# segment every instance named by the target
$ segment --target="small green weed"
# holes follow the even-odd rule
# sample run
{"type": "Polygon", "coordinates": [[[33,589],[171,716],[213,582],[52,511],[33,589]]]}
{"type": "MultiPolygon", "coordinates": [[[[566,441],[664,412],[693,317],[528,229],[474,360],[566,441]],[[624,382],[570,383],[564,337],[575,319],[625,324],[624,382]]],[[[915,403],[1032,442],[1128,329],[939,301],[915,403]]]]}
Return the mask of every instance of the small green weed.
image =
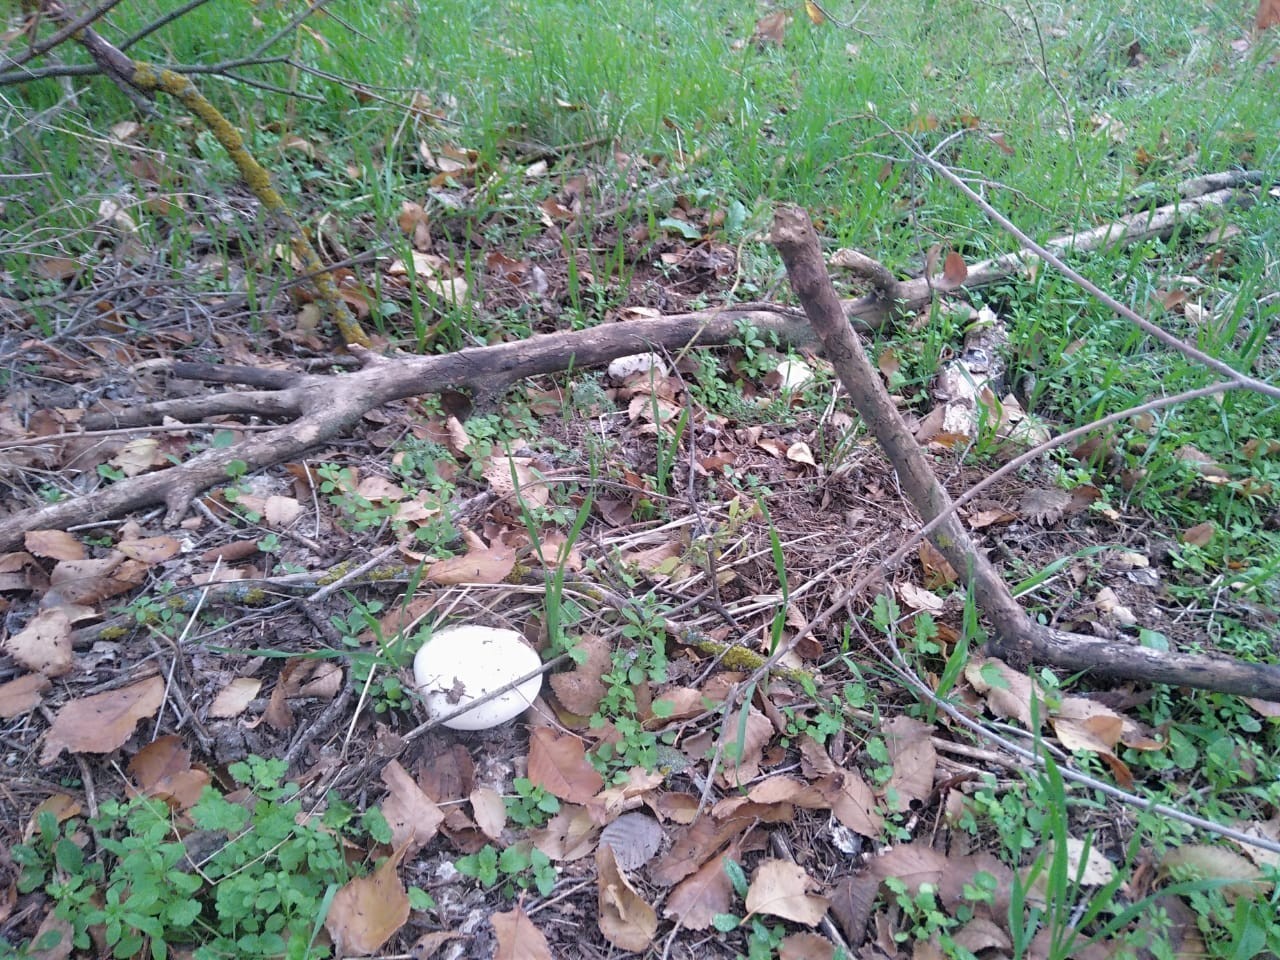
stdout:
{"type": "Polygon", "coordinates": [[[526,841],[506,848],[500,852],[490,844],[475,853],[459,858],[454,865],[461,874],[477,879],[487,889],[501,883],[501,893],[508,898],[514,897],[518,891],[534,888],[544,897],[554,889],[559,874],[547,855],[526,841]]]}
{"type": "MultiPolygon", "coordinates": [[[[190,826],[182,829],[164,801],[140,799],[104,802],[98,817],[87,822],[74,818],[60,825],[51,813],[41,813],[33,839],[14,848],[12,856],[21,869],[19,889],[24,893],[42,889],[54,900],[56,915],[70,924],[75,949],[92,950],[90,928],[98,928],[113,958],[147,956],[160,960],[173,951],[192,947],[195,960],[216,960],[227,956],[305,960],[329,956],[330,949],[315,942],[332,895],[352,874],[343,849],[343,836],[371,836],[384,842],[390,838],[385,821],[376,810],[360,819],[344,804],[332,803],[323,818],[306,819],[294,785],[282,782],[284,762],[253,757],[228,769],[234,778],[253,793],[251,801],[242,805],[210,787],[189,813],[190,826]],[[219,840],[213,852],[193,863],[185,843],[206,832],[219,840]],[[97,839],[97,851],[90,855],[87,828],[97,839]]],[[[32,949],[50,949],[51,944],[31,944],[32,949]]]]}
{"type": "Polygon", "coordinates": [[[513,785],[515,796],[506,798],[505,805],[508,820],[523,827],[541,827],[549,817],[559,812],[560,807],[559,800],[540,786],[535,785],[528,778],[523,777],[514,779],[513,785]]]}

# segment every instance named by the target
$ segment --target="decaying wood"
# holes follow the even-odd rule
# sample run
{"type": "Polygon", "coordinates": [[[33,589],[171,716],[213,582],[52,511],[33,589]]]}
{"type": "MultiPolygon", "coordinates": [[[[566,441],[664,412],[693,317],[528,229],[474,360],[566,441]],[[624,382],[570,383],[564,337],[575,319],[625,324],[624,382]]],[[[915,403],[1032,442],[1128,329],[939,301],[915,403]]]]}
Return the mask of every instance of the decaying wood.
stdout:
{"type": "Polygon", "coordinates": [[[816,235],[806,212],[787,206],[777,210],[770,239],[783,257],[791,284],[850,398],[893,464],[904,491],[925,521],[943,518],[930,539],[972,589],[978,605],[993,626],[992,653],[1022,667],[1037,663],[1112,678],[1181,685],[1273,700],[1280,699],[1280,666],[1251,663],[1224,656],[1164,653],[1139,646],[1110,642],[1047,628],[1032,621],[1017,604],[999,572],[976,547],[953,510],[950,497],[932,472],[928,459],[914,439],[847,321],[828,275],[816,235]]]}

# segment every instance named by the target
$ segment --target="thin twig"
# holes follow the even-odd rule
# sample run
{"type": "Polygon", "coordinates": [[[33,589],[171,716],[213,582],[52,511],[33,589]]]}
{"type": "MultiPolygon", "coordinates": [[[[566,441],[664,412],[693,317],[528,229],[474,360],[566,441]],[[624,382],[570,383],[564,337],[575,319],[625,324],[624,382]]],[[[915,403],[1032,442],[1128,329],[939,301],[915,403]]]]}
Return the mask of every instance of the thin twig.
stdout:
{"type": "MultiPolygon", "coordinates": [[[[1064,779],[1077,783],[1133,806],[1159,814],[1213,834],[1274,853],[1280,853],[1280,842],[1251,834],[1142,797],[1060,764],[1059,769],[1064,779]]],[[[951,719],[988,741],[1042,769],[1046,765],[1042,753],[1025,748],[1004,737],[994,733],[936,694],[907,664],[900,651],[892,647],[892,654],[886,654],[877,642],[864,632],[863,637],[876,656],[892,670],[906,686],[948,715],[951,719]]]]}

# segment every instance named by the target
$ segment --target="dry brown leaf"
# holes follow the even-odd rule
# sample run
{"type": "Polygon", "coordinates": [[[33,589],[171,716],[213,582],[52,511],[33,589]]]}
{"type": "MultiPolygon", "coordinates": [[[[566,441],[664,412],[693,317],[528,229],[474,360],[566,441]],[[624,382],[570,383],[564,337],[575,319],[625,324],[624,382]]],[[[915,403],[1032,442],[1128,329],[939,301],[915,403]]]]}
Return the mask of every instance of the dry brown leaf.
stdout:
{"type": "Polygon", "coordinates": [[[586,659],[570,671],[554,674],[550,678],[550,683],[560,703],[573,714],[585,717],[593,714],[607,691],[601,677],[612,667],[612,647],[608,640],[591,634],[582,636],[575,648],[585,651],[586,659]]]}
{"type": "Polygon", "coordinates": [[[418,768],[418,781],[424,793],[436,804],[447,804],[465,799],[473,791],[475,772],[474,763],[465,745],[456,743],[425,756],[418,768]]]}
{"type": "Polygon", "coordinates": [[[778,960],[831,960],[835,955],[835,947],[833,943],[821,935],[809,932],[802,932],[789,935],[784,938],[778,948],[778,960]]]}
{"type": "Polygon", "coordinates": [[[420,936],[409,948],[409,956],[414,960],[431,960],[439,949],[453,940],[468,939],[468,935],[459,931],[431,931],[420,936]]]}
{"type": "Polygon", "coordinates": [[[1255,17],[1255,31],[1259,33],[1280,23],[1280,0],[1259,0],[1258,6],[1255,17]]]}
{"type": "Polygon", "coordinates": [[[487,545],[474,534],[464,530],[464,537],[468,542],[468,551],[464,555],[436,561],[429,566],[426,575],[429,580],[439,585],[454,585],[464,583],[502,583],[515,567],[515,551],[495,538],[492,544],[487,545]]]}
{"type": "Polygon", "coordinates": [[[823,746],[809,734],[803,734],[799,739],[799,746],[801,754],[801,771],[806,778],[813,779],[833,774],[839,769],[823,746]]]}
{"type": "Polygon", "coordinates": [[[1177,879],[1193,878],[1220,881],[1231,881],[1221,888],[1222,894],[1230,901],[1255,898],[1270,891],[1272,884],[1262,878],[1262,872],[1242,855],[1227,849],[1206,845],[1189,844],[1167,851],[1160,864],[1162,872],[1172,872],[1177,879]]]}
{"type": "Polygon", "coordinates": [[[774,45],[782,45],[785,35],[786,28],[791,18],[789,12],[785,10],[781,10],[762,17],[757,23],[752,38],[753,42],[759,46],[774,45]]]}
{"type": "Polygon", "coordinates": [[[883,854],[871,860],[868,866],[871,874],[882,881],[889,878],[900,879],[914,896],[924,882],[931,884],[936,888],[941,882],[948,868],[948,859],[946,855],[923,844],[907,843],[890,849],[883,854]]]}
{"type": "Polygon", "coordinates": [[[1028,676],[1011,668],[999,659],[972,658],[965,667],[965,676],[976,691],[984,696],[996,717],[1015,719],[1030,731],[1032,727],[1030,703],[1032,687],[1028,676]]]}
{"type": "Polygon", "coordinates": [[[798,864],[784,860],[770,859],[761,862],[754,872],[746,898],[746,908],[752,914],[764,914],[778,917],[807,926],[814,926],[825,916],[829,903],[828,899],[808,892],[815,882],[798,864]]]}
{"type": "MultiPolygon", "coordinates": [[[[146,580],[148,565],[127,558],[116,550],[105,558],[59,562],[50,574],[50,594],[55,594],[61,603],[91,605],[134,588],[146,580]]],[[[45,603],[52,604],[52,600],[47,597],[45,603]]]]}
{"type": "Polygon", "coordinates": [[[264,522],[269,529],[277,530],[289,527],[302,512],[302,504],[295,498],[276,495],[271,495],[266,498],[262,513],[264,522]]]}
{"type": "Polygon", "coordinates": [[[661,844],[664,836],[662,828],[654,818],[642,813],[625,813],[604,828],[599,839],[600,844],[610,846],[613,850],[616,862],[622,870],[637,870],[651,859],[661,844]]]}
{"type": "Polygon", "coordinates": [[[597,823],[602,825],[608,823],[624,811],[636,808],[643,803],[643,796],[661,785],[665,776],[659,771],[650,772],[639,766],[628,769],[626,781],[602,790],[586,802],[587,811],[597,823]]]}
{"type": "Polygon", "coordinates": [[[64,675],[71,670],[73,655],[71,636],[71,619],[62,607],[55,607],[40,610],[21,631],[7,638],[3,645],[4,651],[10,654],[18,664],[26,669],[52,678],[64,675]]]}
{"type": "Polygon", "coordinates": [[[587,759],[582,741],[572,734],[560,734],[541,726],[531,733],[528,766],[528,777],[533,784],[541,787],[560,799],[573,803],[585,803],[603,788],[603,779],[587,759]]]}
{"type": "Polygon", "coordinates": [[[752,786],[746,797],[752,802],[763,804],[788,803],[807,809],[822,809],[829,808],[831,804],[827,797],[817,786],[789,777],[779,775],[767,778],[752,786]]]}
{"type": "Polygon", "coordinates": [[[389,792],[381,805],[382,812],[392,832],[392,845],[410,856],[426,845],[436,834],[444,818],[444,814],[394,758],[382,770],[381,777],[389,792]]]}
{"type": "Polygon", "coordinates": [[[802,441],[797,441],[789,446],[786,451],[786,458],[793,462],[816,467],[817,465],[812,452],[808,444],[802,441]]]}
{"type": "Polygon", "coordinates": [[[154,715],[163,701],[165,685],[162,678],[153,676],[139,683],[70,702],[61,708],[47,733],[39,762],[42,766],[50,764],[65,750],[87,753],[107,753],[119,748],[128,740],[140,720],[154,715]]]}
{"type": "Polygon", "coordinates": [[[882,725],[893,771],[884,793],[889,809],[900,812],[911,808],[912,803],[922,804],[932,793],[934,776],[937,764],[937,754],[931,740],[932,730],[930,726],[913,718],[903,715],[894,718],[882,725]]]}
{"type": "Polygon", "coordinates": [[[408,897],[397,872],[397,867],[403,853],[402,849],[386,859],[368,876],[355,878],[340,888],[334,896],[324,924],[334,942],[338,956],[374,953],[402,927],[409,917],[410,909],[408,897]]]}
{"type": "Polygon", "coordinates": [[[116,544],[116,549],[130,559],[151,565],[164,562],[181,553],[181,544],[177,539],[167,536],[123,540],[116,544]]]}
{"type": "Polygon", "coordinates": [[[54,530],[34,530],[26,533],[24,539],[25,547],[32,555],[62,561],[83,560],[86,556],[85,546],[69,532],[54,530]]]}
{"type": "Polygon", "coordinates": [[[660,726],[697,716],[714,707],[717,702],[710,699],[704,692],[692,687],[675,686],[664,689],[660,695],[654,698],[651,709],[662,703],[665,711],[661,717],[655,715],[645,722],[647,726],[660,726]]]}
{"type": "Polygon", "coordinates": [[[572,861],[589,855],[595,847],[600,827],[584,807],[572,804],[563,804],[559,812],[549,820],[545,826],[530,835],[534,846],[555,861],[572,861]]]}
{"type": "Polygon", "coordinates": [[[196,803],[211,779],[207,771],[192,768],[190,751],[177,735],[165,735],[144,746],[131,760],[127,769],[145,796],[160,798],[176,809],[187,810],[196,803]]]}
{"type": "Polygon", "coordinates": [[[821,780],[816,783],[830,803],[832,811],[843,825],[862,836],[870,838],[878,837],[883,829],[883,819],[877,808],[874,794],[868,785],[856,774],[850,771],[841,770],[821,780]]]}
{"type": "Polygon", "coordinates": [[[711,926],[715,915],[728,913],[732,904],[733,892],[732,883],[724,868],[725,860],[736,859],[732,851],[708,860],[696,872],[679,883],[667,897],[664,908],[664,917],[678,920],[683,927],[693,930],[704,930],[711,926]]]}
{"type": "Polygon", "coordinates": [[[0,719],[8,719],[28,712],[39,706],[43,702],[42,694],[50,688],[51,683],[48,677],[40,673],[29,673],[0,685],[0,719]]]}
{"type": "Polygon", "coordinates": [[[159,441],[152,438],[136,438],[129,441],[108,462],[122,471],[126,477],[134,477],[148,471],[154,466],[166,465],[166,461],[160,451],[159,441]]]}
{"type": "Polygon", "coordinates": [[[649,947],[657,930],[657,915],[653,908],[634,889],[620,870],[611,847],[603,845],[597,849],[596,856],[598,875],[598,921],[601,932],[605,939],[618,948],[640,953],[649,947]]]}
{"type": "Polygon", "coordinates": [[[490,840],[497,840],[501,835],[506,823],[506,813],[505,800],[497,791],[487,787],[477,787],[470,795],[473,818],[480,829],[490,840]]]}
{"type": "Polygon", "coordinates": [[[939,550],[929,540],[922,540],[917,550],[924,575],[924,582],[927,589],[935,590],[957,582],[957,575],[954,569],[939,550]]]}
{"type": "Polygon", "coordinates": [[[516,904],[510,911],[494,913],[490,918],[497,942],[495,960],[552,960],[552,954],[546,938],[525,913],[520,905],[516,904]]]}
{"type": "Polygon", "coordinates": [[[493,492],[499,497],[518,496],[519,502],[528,507],[542,507],[547,504],[550,494],[549,486],[538,474],[533,466],[534,460],[528,457],[515,457],[499,454],[486,461],[483,470],[483,476],[489,483],[493,492]]]}
{"type": "Polygon", "coordinates": [[[226,719],[240,715],[256,697],[262,685],[260,678],[235,678],[218,692],[209,709],[209,717],[217,719],[226,719]]]}
{"type": "Polygon", "coordinates": [[[692,874],[709,858],[715,854],[732,838],[746,831],[755,824],[751,817],[736,816],[722,822],[713,817],[703,816],[677,833],[671,847],[649,867],[649,876],[655,883],[665,886],[672,885],[692,874]]]}
{"type": "Polygon", "coordinates": [[[943,264],[943,279],[949,287],[957,287],[966,280],[968,275],[967,266],[962,255],[951,249],[945,256],[943,264]]]}
{"type": "Polygon", "coordinates": [[[721,738],[722,746],[722,769],[719,779],[732,788],[758,777],[763,750],[773,735],[773,725],[762,712],[752,706],[748,712],[745,725],[741,722],[741,713],[736,711],[725,725],[721,738]]]}
{"type": "Polygon", "coordinates": [[[1211,521],[1206,521],[1195,525],[1184,531],[1182,535],[1182,542],[1201,547],[1207,546],[1213,538],[1216,532],[1216,525],[1211,521]]]}

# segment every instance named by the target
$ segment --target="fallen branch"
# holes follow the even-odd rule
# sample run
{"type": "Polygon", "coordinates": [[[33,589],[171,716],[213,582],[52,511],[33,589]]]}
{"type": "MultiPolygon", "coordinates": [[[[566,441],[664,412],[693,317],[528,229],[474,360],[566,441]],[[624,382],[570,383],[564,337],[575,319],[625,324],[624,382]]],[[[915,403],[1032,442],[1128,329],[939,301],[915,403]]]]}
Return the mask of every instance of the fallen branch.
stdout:
{"type": "MultiPolygon", "coordinates": [[[[179,363],[171,369],[176,376],[213,382],[247,384],[260,389],[167,400],[87,415],[81,425],[85,431],[147,427],[168,419],[190,422],[217,416],[246,416],[294,422],[256,435],[228,448],[209,450],[178,466],[125,480],[90,495],[34,509],[0,520],[0,550],[15,549],[29,530],[57,529],[114,518],[136,509],[166,504],[166,523],[177,523],[195,494],[226,480],[228,465],[239,460],[251,471],[283,462],[341,435],[367,412],[383,403],[451,388],[470,390],[490,400],[523,378],[607,363],[620,356],[659,348],[677,353],[687,346],[727,345],[745,322],[789,347],[813,344],[813,332],[800,312],[772,304],[746,304],[535,337],[530,340],[469,349],[442,356],[384,359],[355,349],[363,367],[351,373],[315,375],[242,367],[179,363]]],[[[898,281],[873,259],[863,257],[866,265],[858,271],[876,286],[892,290],[841,303],[842,314],[860,328],[872,330],[898,314],[925,308],[935,294],[926,280],[898,281]]],[[[1165,206],[1085,233],[1048,241],[1052,249],[1089,249],[1108,238],[1130,242],[1165,233],[1177,225],[1178,215],[1223,202],[1233,194],[1220,188],[1191,201],[1165,206]]],[[[999,258],[971,267],[967,288],[1000,281],[1027,268],[1026,254],[999,258]]],[[[25,440],[29,445],[52,444],[80,435],[72,433],[25,440]]],[[[1256,182],[1258,174],[1244,173],[1232,176],[1241,184],[1256,182]]]]}
{"type": "Polygon", "coordinates": [[[993,627],[992,652],[1023,669],[1034,662],[1111,678],[1167,683],[1273,700],[1280,699],[1280,666],[1251,663],[1220,655],[1165,653],[1137,646],[1106,641],[1047,628],[1032,621],[1017,604],[998,570],[977,548],[951,507],[950,497],[934,475],[928,460],[909,430],[848,323],[826,270],[817,238],[806,212],[787,206],[777,210],[770,239],[783,258],[791,284],[851,400],[893,464],[902,487],[925,522],[937,522],[931,540],[964,579],[993,627]]]}

